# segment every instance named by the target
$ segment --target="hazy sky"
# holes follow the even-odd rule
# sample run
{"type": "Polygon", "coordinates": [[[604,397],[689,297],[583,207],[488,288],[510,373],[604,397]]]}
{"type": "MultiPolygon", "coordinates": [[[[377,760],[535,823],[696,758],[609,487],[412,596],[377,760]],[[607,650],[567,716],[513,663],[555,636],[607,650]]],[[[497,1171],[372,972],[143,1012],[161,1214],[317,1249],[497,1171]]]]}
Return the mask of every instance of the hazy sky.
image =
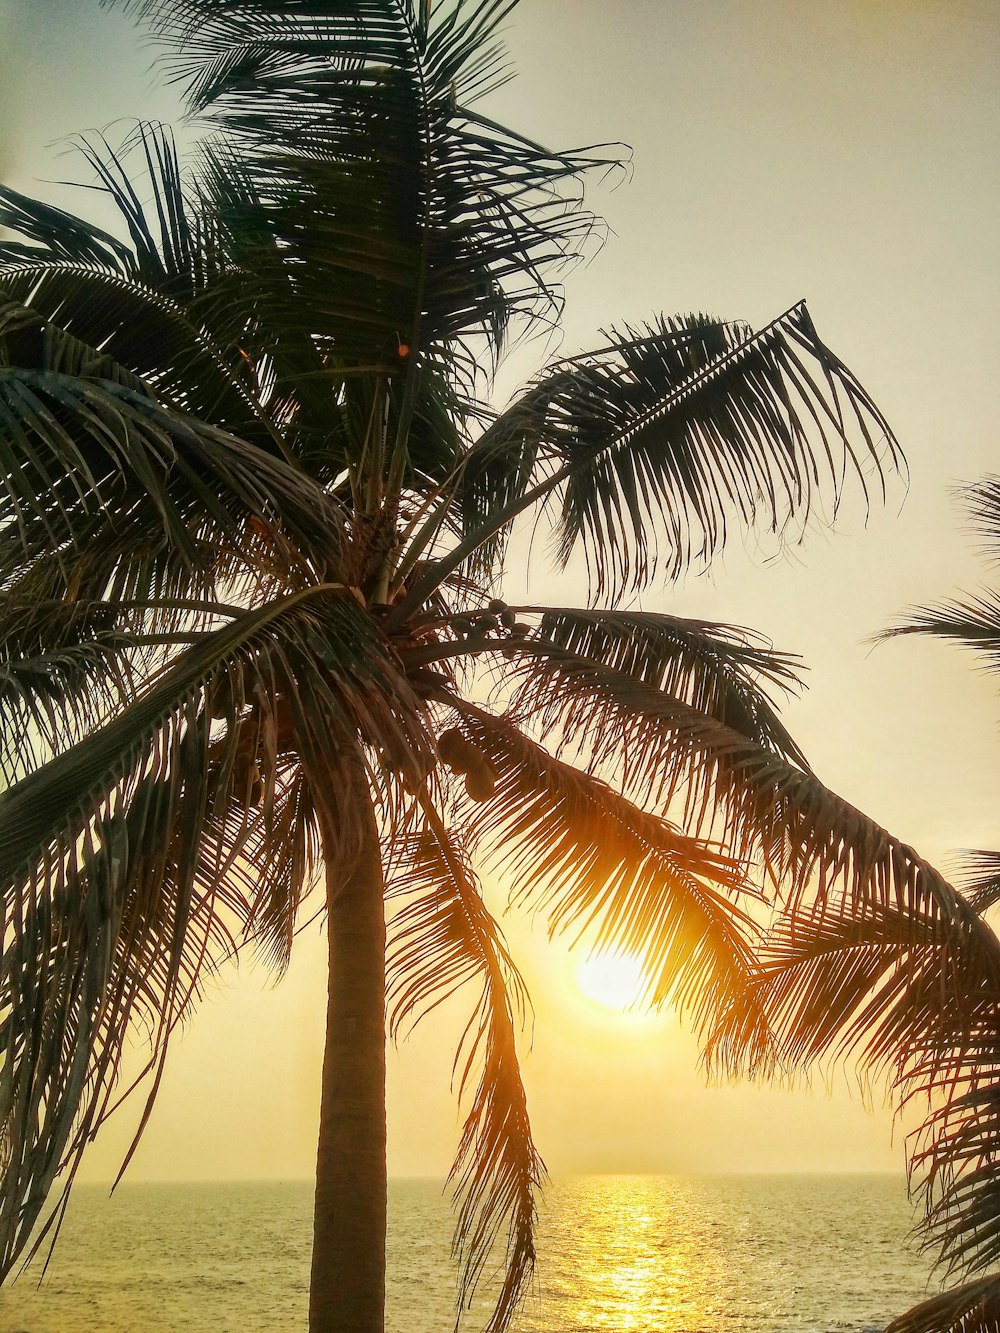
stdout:
{"type": "MultiPolygon", "coordinates": [[[[1000,843],[1000,699],[971,659],[940,645],[904,640],[873,650],[865,640],[908,605],[978,585],[981,570],[948,489],[995,466],[1000,400],[998,168],[1000,9],[988,0],[571,0],[525,0],[508,27],[518,79],[494,99],[490,114],[559,147],[618,139],[634,148],[632,179],[590,196],[614,231],[605,249],[570,278],[563,352],[596,343],[601,326],[692,308],[763,323],[806,295],[819,332],[862,378],[892,422],[910,461],[911,485],[893,484],[887,509],[870,517],[849,505],[833,532],[816,529],[803,546],[778,557],[748,537],[703,576],[646,596],[644,606],[755,626],[810,665],[808,695],[788,706],[787,720],[822,779],[935,861],[957,847],[1000,843]]],[[[886,1113],[869,1114],[848,1098],[840,1075],[834,1092],[704,1087],[691,1043],[672,1018],[617,1017],[584,1000],[574,980],[575,962],[524,919],[509,919],[506,931],[534,996],[536,1015],[526,1077],[538,1142],[551,1170],[887,1169],[902,1164],[886,1113]]],[[[324,1003],[323,944],[314,930],[278,989],[251,969],[221,983],[177,1046],[133,1176],[310,1175],[313,1165],[324,1003]]],[[[125,20],[89,0],[6,0],[0,74],[0,156],[5,178],[30,192],[72,170],[47,144],[65,134],[127,115],[174,115],[172,99],[148,71],[151,58],[125,20]]],[[[456,1142],[456,1112],[447,1085],[461,1007],[423,1029],[390,1060],[390,1170],[432,1174],[445,1170],[456,1142]]],[[[85,1171],[93,1178],[113,1172],[125,1125],[96,1148],[85,1171]]],[[[557,591],[536,558],[528,590],[536,600],[570,600],[565,580],[557,591]]],[[[524,580],[511,580],[509,595],[524,596],[524,580]]]]}

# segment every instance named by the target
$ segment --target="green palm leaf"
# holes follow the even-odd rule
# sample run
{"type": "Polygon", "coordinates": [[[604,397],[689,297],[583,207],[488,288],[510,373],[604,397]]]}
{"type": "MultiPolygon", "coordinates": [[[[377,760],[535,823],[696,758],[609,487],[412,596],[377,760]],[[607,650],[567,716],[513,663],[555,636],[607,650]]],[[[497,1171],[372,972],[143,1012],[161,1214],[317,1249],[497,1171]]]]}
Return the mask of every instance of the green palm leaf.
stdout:
{"type": "MultiPolygon", "coordinates": [[[[73,264],[31,263],[2,270],[3,288],[17,302],[30,302],[52,350],[43,357],[25,347],[13,364],[44,365],[48,368],[97,375],[107,366],[103,378],[115,379],[124,372],[134,387],[141,387],[165,405],[194,414],[274,450],[274,429],[257,397],[258,387],[235,338],[224,351],[205,329],[201,312],[181,307],[172,298],[133,279],[108,270],[73,264]],[[71,338],[85,349],[101,348],[68,363],[65,349],[71,338]]],[[[221,331],[227,337],[237,331],[226,328],[221,331]]]]}
{"type": "Polygon", "coordinates": [[[189,216],[191,208],[183,187],[181,170],[173,135],[167,127],[151,122],[139,121],[118,155],[102,134],[93,132],[78,139],[77,147],[93,169],[104,193],[110,198],[128,228],[134,256],[134,275],[148,286],[183,300],[197,293],[202,269],[197,218],[189,216]],[[144,161],[143,183],[149,188],[146,201],[139,196],[136,177],[126,169],[124,156],[137,147],[144,161]]]}
{"type": "Polygon", "coordinates": [[[0,265],[16,267],[23,263],[45,262],[93,265],[124,274],[130,267],[133,258],[128,247],[120,239],[65,211],[26,196],[8,186],[0,186],[0,215],[4,227],[25,238],[23,242],[6,239],[0,243],[0,265]]]}

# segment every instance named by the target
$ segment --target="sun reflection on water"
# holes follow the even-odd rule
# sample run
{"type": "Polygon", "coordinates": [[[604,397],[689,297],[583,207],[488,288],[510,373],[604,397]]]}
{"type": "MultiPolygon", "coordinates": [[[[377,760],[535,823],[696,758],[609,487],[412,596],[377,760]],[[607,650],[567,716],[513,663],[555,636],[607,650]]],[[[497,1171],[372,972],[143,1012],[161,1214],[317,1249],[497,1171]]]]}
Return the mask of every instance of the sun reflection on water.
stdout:
{"type": "MultiPolygon", "coordinates": [[[[558,1208],[542,1239],[547,1258],[546,1286],[559,1295],[560,1326],[569,1329],[606,1330],[642,1330],[646,1333],[673,1333],[707,1326],[725,1304],[725,1264],[712,1235],[712,1224],[695,1194],[682,1180],[650,1177],[595,1177],[573,1182],[573,1208],[558,1208]]],[[[542,1322],[532,1322],[531,1311],[519,1328],[540,1331],[542,1322]]]]}

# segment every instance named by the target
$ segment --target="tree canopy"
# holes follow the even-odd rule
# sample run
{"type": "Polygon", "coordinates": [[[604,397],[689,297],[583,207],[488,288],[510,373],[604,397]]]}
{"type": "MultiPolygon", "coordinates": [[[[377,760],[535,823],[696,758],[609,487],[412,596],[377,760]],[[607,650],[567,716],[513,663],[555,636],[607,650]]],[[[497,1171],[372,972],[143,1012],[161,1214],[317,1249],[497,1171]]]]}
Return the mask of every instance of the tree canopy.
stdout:
{"type": "Polygon", "coordinates": [[[537,1192],[544,1175],[518,1063],[518,1030],[528,999],[476,869],[489,862],[513,872],[518,903],[545,913],[553,928],[642,954],[653,1003],[685,1007],[721,1068],[765,1070],[809,1059],[843,1034],[912,1081],[945,1070],[941,999],[996,986],[1000,956],[979,914],[922,859],[820,783],[778,716],[776,698],[796,681],[794,661],[748,630],[627,608],[637,593],[709,564],[734,532],[760,525],[791,541],[846,502],[866,505],[902,460],[883,415],[798,304],[761,329],[697,313],[620,326],[592,351],[547,362],[506,407],[490,401],[491,375],[513,336],[559,322],[561,271],[581,253],[596,222],[582,203],[581,180],[615,165],[613,148],[553,152],[484,115],[481,100],[507,76],[498,30],[515,6],[505,0],[253,0],[137,0],[124,6],[152,28],[206,133],[186,168],[166,127],[139,121],[123,145],[84,135],[78,147],[120,223],[115,233],[9,189],[1,189],[0,392],[1,886],[5,925],[0,993],[3,1272],[23,1254],[60,1170],[69,1187],[85,1146],[119,1101],[125,1039],[138,1030],[150,1043],[147,1118],[175,1027],[191,1013],[207,977],[245,943],[284,969],[308,894],[323,882],[332,964],[320,1147],[312,1328],[381,1329],[378,1227],[384,1244],[384,1016],[395,1033],[454,995],[472,1000],[455,1067],[466,1116],[453,1171],[463,1305],[498,1245],[505,1253],[490,1333],[507,1328],[532,1275],[537,1192]],[[544,526],[557,567],[581,560],[592,591],[587,606],[507,605],[500,593],[510,537],[523,516],[544,526]],[[760,900],[779,898],[793,917],[781,917],[760,965],[760,900]]]}

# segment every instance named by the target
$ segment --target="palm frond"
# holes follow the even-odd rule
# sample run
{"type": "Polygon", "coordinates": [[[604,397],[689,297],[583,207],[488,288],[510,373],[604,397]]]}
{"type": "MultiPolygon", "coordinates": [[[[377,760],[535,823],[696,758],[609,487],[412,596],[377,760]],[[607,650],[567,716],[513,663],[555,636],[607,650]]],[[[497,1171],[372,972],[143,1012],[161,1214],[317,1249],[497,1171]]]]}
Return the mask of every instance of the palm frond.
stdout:
{"type": "Polygon", "coordinates": [[[994,559],[1000,550],[1000,478],[990,475],[962,488],[961,493],[971,514],[973,530],[982,540],[988,555],[994,559]]]}
{"type": "Polygon", "coordinates": [[[770,691],[788,692],[800,686],[796,659],[771,648],[761,637],[746,629],[656,613],[537,607],[514,608],[517,614],[534,613],[541,616],[534,631],[525,636],[528,643],[538,641],[633,678],[700,711],[805,768],[806,760],[776,713],[770,691]]]}
{"type": "Polygon", "coordinates": [[[310,472],[329,482],[344,468],[347,451],[343,437],[347,405],[342,399],[344,380],[328,375],[324,357],[306,320],[279,321],[275,313],[294,302],[293,290],[297,274],[283,266],[283,245],[273,226],[269,202],[262,197],[256,180],[235,146],[215,138],[199,143],[193,186],[199,196],[199,216],[212,220],[217,233],[212,244],[220,251],[219,273],[195,303],[196,312],[215,333],[216,342],[226,346],[237,344],[244,367],[253,371],[268,418],[281,424],[281,433],[295,457],[307,463],[310,472]]]}
{"type": "MultiPolygon", "coordinates": [[[[0,578],[11,580],[36,561],[73,562],[79,588],[84,564],[96,561],[102,565],[91,596],[102,597],[117,567],[127,568],[130,555],[196,569],[228,552],[247,552],[246,523],[256,521],[278,552],[282,549],[291,570],[302,558],[292,555],[287,536],[316,557],[321,578],[333,569],[343,525],[338,506],[298,470],[249,443],[155,401],[124,372],[115,379],[100,378],[105,364],[87,365],[85,345],[47,328],[39,330],[37,318],[15,302],[6,302],[0,314],[14,333],[6,339],[8,355],[18,354],[28,365],[0,364],[0,578]],[[101,537],[114,525],[112,549],[102,555],[101,537]],[[68,370],[50,368],[54,348],[60,361],[70,358],[68,370]]],[[[151,586],[144,571],[136,592],[147,595],[151,586]]]]}
{"type": "MultiPolygon", "coordinates": [[[[245,896],[251,909],[245,932],[268,967],[283,973],[290,961],[300,905],[317,883],[322,863],[319,826],[311,784],[299,765],[283,755],[274,765],[273,798],[262,803],[260,816],[252,820],[244,844],[243,860],[229,871],[230,877],[242,876],[245,896]]],[[[232,832],[224,829],[222,837],[227,845],[233,844],[232,832]]],[[[230,822],[238,817],[239,811],[230,814],[230,822]]]]}
{"type": "Polygon", "coordinates": [[[851,481],[867,506],[870,483],[883,490],[886,471],[903,465],[891,428],[850,370],[821,341],[803,302],[759,331],[699,315],[670,317],[639,332],[628,329],[601,350],[555,365],[489,429],[467,457],[469,480],[461,497],[467,517],[466,538],[439,563],[443,572],[475,558],[480,547],[494,550],[515,517],[531,505],[558,502],[557,555],[563,565],[578,548],[586,557],[595,593],[614,599],[647,586],[658,574],[673,579],[693,564],[706,565],[725,544],[735,519],[743,528],[762,523],[783,540],[800,538],[812,514],[835,517],[851,481]]]}
{"type": "Polygon", "coordinates": [[[32,342],[22,336],[16,349],[9,348],[10,363],[115,380],[142,389],[165,405],[199,416],[273,452],[281,450],[280,436],[260,400],[262,387],[241,344],[248,339],[233,317],[234,299],[228,299],[226,321],[206,320],[207,302],[199,308],[180,306],[171,295],[107,268],[68,262],[31,262],[0,269],[1,289],[14,303],[26,303],[36,318],[32,342]]]}
{"type": "Polygon", "coordinates": [[[391,751],[416,783],[431,757],[417,699],[400,708],[409,691],[375,625],[344,589],[318,588],[231,621],[180,654],[110,721],[0,795],[0,886],[7,929],[0,987],[0,1103],[5,1177],[0,1206],[0,1267],[5,1274],[24,1248],[60,1165],[70,1166],[69,1184],[85,1143],[107,1111],[130,1025],[145,1024],[152,1050],[151,1069],[160,1070],[171,1031],[198,994],[204,972],[233,950],[232,921],[266,937],[273,914],[243,892],[247,873],[232,870],[253,857],[263,872],[263,890],[280,886],[295,901],[310,870],[308,836],[276,858],[281,798],[295,792],[280,758],[290,746],[335,794],[339,751],[356,736],[391,751]]]}
{"type": "MultiPolygon", "coordinates": [[[[929,937],[929,958],[914,975],[915,995],[922,995],[922,979],[932,977],[947,994],[958,997],[966,986],[974,996],[1000,985],[1000,955],[993,935],[962,896],[912,850],[786,758],[712,718],[623,674],[605,670],[592,660],[559,655],[532,667],[517,706],[545,734],[557,733],[569,744],[586,743],[592,766],[624,776],[662,806],[683,794],[686,826],[715,828],[722,844],[741,864],[759,861],[795,919],[818,929],[848,930],[874,913],[901,913],[900,928],[910,929],[913,946],[929,937]]],[[[947,1045],[937,1035],[937,1051],[942,1058],[947,1045]]]]}
{"type": "Polygon", "coordinates": [[[944,639],[972,649],[982,655],[989,669],[996,670],[1000,665],[1000,596],[987,589],[979,594],[942,603],[938,607],[916,609],[910,612],[906,619],[884,631],[876,637],[882,640],[913,633],[926,634],[944,639]]]}
{"type": "MultiPolygon", "coordinates": [[[[777,1048],[786,1061],[801,1066],[828,1055],[856,1057],[865,1069],[890,1073],[900,1108],[921,1106],[924,1120],[908,1141],[910,1179],[924,1206],[923,1242],[948,1272],[981,1273],[1000,1261],[1000,1180],[995,1167],[1000,1138],[1000,1048],[996,1038],[1000,987],[1000,941],[981,917],[998,898],[997,855],[990,852],[967,853],[963,897],[905,847],[895,847],[892,866],[882,869],[879,893],[865,902],[847,890],[793,901],[774,927],[765,946],[753,1004],[768,1011],[777,1048]]],[[[917,633],[940,637],[981,652],[991,670],[1000,663],[1000,602],[992,592],[915,610],[878,638],[917,633]]],[[[996,1277],[971,1282],[917,1306],[890,1326],[893,1331],[997,1328],[996,1277]]],[[[976,525],[987,538],[995,539],[998,493],[994,479],[970,489],[976,525]]]]}
{"type": "Polygon", "coordinates": [[[27,262],[38,266],[76,264],[104,270],[183,300],[194,295],[201,266],[197,257],[199,220],[190,216],[190,202],[185,192],[175,143],[170,129],[156,122],[138,121],[119,149],[114,149],[103,134],[94,130],[70,142],[91,168],[98,185],[80,187],[100,190],[116,210],[129,233],[130,245],[75,216],[5,187],[0,187],[0,222],[28,242],[0,244],[0,266],[19,268],[27,262]],[[137,149],[144,161],[141,173],[129,172],[125,160],[137,149]]]}
{"type": "Polygon", "coordinates": [[[387,966],[389,1029],[395,1035],[471,983],[481,985],[480,996],[454,1061],[460,1099],[479,1075],[450,1175],[459,1209],[454,1248],[462,1264],[458,1301],[460,1310],[469,1303],[501,1236],[505,1244],[503,1277],[486,1333],[501,1333],[508,1328],[533,1275],[535,1260],[536,1195],[544,1177],[544,1166],[534,1146],[517,1054],[516,1030],[525,1013],[527,994],[458,837],[447,829],[428,796],[422,796],[422,823],[396,847],[398,861],[391,879],[392,892],[410,899],[391,919],[387,966]]]}
{"type": "MultiPolygon", "coordinates": [[[[994,976],[955,999],[951,995],[939,1005],[938,1028],[929,1044],[914,1043],[906,1049],[905,1080],[900,1080],[904,1098],[930,1108],[911,1143],[910,1166],[924,1205],[924,1244],[949,1273],[979,1274],[1000,1262],[1000,1181],[996,1167],[996,1146],[1000,1132],[1000,1048],[997,1038],[997,1014],[1000,1007],[1000,986],[994,976]]],[[[978,980],[974,972],[958,977],[962,984],[978,980]]],[[[1000,955],[1000,946],[994,941],[994,952],[1000,955]]]]}
{"type": "Polygon", "coordinates": [[[127,245],[112,235],[72,214],[25,195],[5,185],[0,185],[0,218],[4,227],[25,239],[21,241],[5,239],[0,243],[0,267],[44,262],[96,266],[124,274],[130,270],[133,257],[127,245]]]}
{"type": "MultiPolygon", "coordinates": [[[[495,36],[511,0],[459,3],[434,12],[428,26],[410,0],[365,0],[347,7],[336,0],[303,11],[283,4],[243,6],[167,0],[130,5],[173,50],[174,75],[184,83],[192,109],[205,113],[240,150],[268,207],[274,236],[281,238],[281,274],[270,287],[273,310],[291,274],[295,300],[286,306],[289,326],[304,320],[335,354],[337,364],[410,377],[418,352],[431,355],[456,338],[483,335],[498,349],[512,314],[550,314],[558,298],[545,273],[576,253],[592,222],[565,187],[590,166],[608,166],[598,155],[552,153],[464,108],[464,99],[478,97],[502,75],[502,53],[495,36]]],[[[273,259],[276,252],[265,245],[259,258],[273,259]]]]}
{"type": "Polygon", "coordinates": [[[448,508],[457,508],[461,518],[463,558],[471,576],[488,576],[504,554],[511,529],[510,518],[522,510],[525,497],[556,470],[547,458],[545,430],[550,401],[558,386],[544,381],[531,387],[486,425],[464,458],[448,508]]]}
{"type": "Polygon", "coordinates": [[[68,1192],[82,1151],[101,1119],[117,1081],[130,1027],[144,1029],[152,1049],[151,1067],[161,1067],[171,1032],[198,995],[205,975],[233,951],[232,930],[243,908],[223,880],[199,878],[183,839],[197,821],[197,807],[203,797],[193,779],[194,752],[199,746],[194,724],[173,748],[174,779],[160,778],[154,765],[135,774],[127,808],[113,801],[94,813],[72,857],[54,855],[42,872],[5,885],[5,912],[8,928],[0,978],[0,1044],[4,1053],[0,1090],[0,1160],[4,1185],[0,1207],[0,1271],[6,1276],[29,1241],[58,1171],[66,1167],[68,1192]]]}
{"type": "Polygon", "coordinates": [[[962,876],[960,882],[963,891],[976,912],[983,913],[1000,901],[1000,852],[989,850],[966,850],[962,856],[962,876]]]}
{"type": "Polygon", "coordinates": [[[477,749],[496,782],[491,796],[475,791],[475,815],[471,803],[465,812],[477,849],[514,884],[513,902],[545,915],[552,934],[568,933],[573,943],[588,937],[599,948],[620,949],[643,958],[648,1002],[658,1007],[671,1002],[688,1011],[705,1031],[736,994],[745,993],[754,970],[752,942],[757,932],[750,917],[730,900],[739,892],[755,893],[719,851],[630,803],[603,782],[554,757],[519,731],[509,718],[493,716],[462,701],[453,700],[467,741],[477,749]]]}
{"type": "MultiPolygon", "coordinates": [[[[964,987],[979,993],[994,986],[1000,973],[1000,948],[956,892],[950,917],[931,905],[914,906],[900,898],[887,902],[874,892],[867,900],[849,901],[837,892],[819,902],[780,914],[762,942],[753,996],[748,996],[754,1014],[767,1011],[778,1061],[787,1069],[805,1068],[824,1056],[858,1058],[867,1068],[887,1072],[904,1086],[919,1064],[933,1056],[939,1065],[948,1060],[946,1034],[956,1037],[969,1003],[964,987]]],[[[716,1035],[720,1041],[726,1028],[738,1032],[743,1023],[739,1001],[716,1035]]]]}
{"type": "MultiPolygon", "coordinates": [[[[13,883],[44,861],[44,848],[58,845],[72,862],[75,843],[97,811],[106,802],[161,733],[169,737],[180,727],[179,715],[200,701],[200,691],[233,660],[252,662],[257,652],[266,655],[273,673],[271,698],[284,697],[299,735],[319,731],[327,736],[360,733],[367,743],[392,749],[415,781],[421,777],[431,755],[420,707],[373,623],[346,589],[320,586],[246,613],[210,633],[178,656],[111,721],[0,795],[0,883],[13,883]],[[281,630],[279,655],[267,652],[281,630]]],[[[236,719],[243,692],[230,687],[223,693],[225,716],[236,719]]],[[[258,690],[253,696],[259,707],[271,707],[258,690]]]]}
{"type": "MultiPolygon", "coordinates": [[[[428,642],[403,650],[403,657],[414,667],[486,654],[500,658],[491,662],[498,689],[515,686],[515,711],[536,712],[554,661],[571,659],[581,671],[589,661],[594,670],[628,678],[719,723],[808,771],[805,758],[779,718],[772,696],[776,691],[787,692],[800,687],[796,658],[773,650],[761,637],[746,629],[658,613],[535,606],[510,606],[480,597],[458,611],[438,611],[439,629],[428,642]]],[[[563,748],[601,749],[601,738],[586,737],[576,728],[563,748]]],[[[649,775],[639,770],[635,780],[642,785],[649,775]]]]}
{"type": "Polygon", "coordinates": [[[79,137],[74,145],[90,165],[102,191],[118,211],[128,231],[134,257],[134,275],[154,289],[184,301],[197,293],[202,268],[198,254],[198,220],[190,215],[190,203],[183,186],[182,174],[172,130],[158,122],[138,121],[120,150],[115,150],[102,133],[93,131],[79,137]],[[141,154],[144,169],[139,173],[127,170],[126,159],[134,149],[141,154]]]}
{"type": "Polygon", "coordinates": [[[562,500],[560,555],[564,562],[581,541],[597,587],[617,590],[645,586],[660,559],[655,534],[664,534],[664,573],[673,578],[693,562],[706,563],[725,542],[732,512],[747,527],[760,520],[779,535],[802,526],[825,493],[832,516],[838,510],[848,474],[867,492],[866,471],[881,480],[883,461],[899,462],[890,428],[855,378],[819,339],[803,303],[756,334],[741,325],[721,324],[702,316],[666,321],[636,337],[629,330],[605,353],[573,363],[567,388],[558,401],[559,449],[569,469],[562,500]]]}
{"type": "Polygon", "coordinates": [[[512,711],[537,729],[541,738],[558,737],[560,747],[585,754],[588,768],[617,782],[629,796],[664,809],[682,797],[684,827],[715,832],[740,861],[760,856],[775,880],[803,888],[819,862],[837,854],[837,823],[856,830],[862,846],[869,826],[862,815],[827,791],[814,777],[774,748],[690,704],[620,670],[529,638],[518,644],[516,666],[522,680],[513,698],[512,711]]]}
{"type": "Polygon", "coordinates": [[[1000,1276],[992,1274],[930,1298],[892,1321],[886,1328],[885,1333],[995,1333],[1000,1326],[1000,1276]]]}
{"type": "Polygon", "coordinates": [[[866,1073],[889,1077],[900,1107],[922,1107],[925,1120],[907,1143],[911,1184],[924,1201],[924,1244],[948,1270],[982,1271],[1000,1260],[1000,1182],[995,1167],[995,1146],[1000,1130],[1000,1057],[996,1018],[1000,995],[1000,942],[968,902],[904,846],[892,850],[892,865],[877,865],[867,897],[843,890],[819,895],[810,903],[794,902],[777,920],[760,949],[760,971],[722,1020],[712,1040],[736,1064],[754,1071],[757,1054],[742,1034],[754,1034],[764,1012],[777,1061],[782,1068],[804,1068],[825,1057],[857,1060],[866,1073]]]}
{"type": "MultiPolygon", "coordinates": [[[[148,392],[148,386],[141,376],[116,360],[105,348],[99,350],[95,344],[86,342],[64,329],[46,322],[37,310],[25,305],[5,286],[0,292],[0,336],[4,341],[4,364],[38,370],[55,372],[86,379],[104,379],[139,392],[148,392]]],[[[14,279],[13,286],[17,286],[17,270],[3,272],[4,282],[11,275],[14,279]]]]}
{"type": "Polygon", "coordinates": [[[124,705],[141,676],[141,618],[106,603],[49,601],[0,594],[0,773],[8,784],[37,762],[38,753],[49,754],[79,736],[115,707],[124,705]]]}
{"type": "MultiPolygon", "coordinates": [[[[273,391],[273,348],[261,344],[257,286],[232,233],[232,201],[241,194],[239,164],[230,158],[224,187],[219,181],[220,156],[204,145],[199,154],[204,180],[183,180],[171,131],[162,125],[139,120],[118,149],[97,133],[81,137],[76,144],[123,220],[132,248],[119,241],[111,256],[75,244],[77,233],[88,234],[89,223],[0,188],[0,224],[35,240],[39,233],[50,242],[0,250],[0,273],[8,291],[30,304],[49,324],[81,340],[137,374],[161,401],[197,415],[272,450],[286,452],[281,433],[261,401],[273,391]],[[130,167],[137,151],[145,168],[137,177],[130,167]],[[227,207],[219,211],[219,190],[227,196],[227,207]],[[220,189],[205,188],[213,180],[220,189]]],[[[254,195],[251,211],[259,220],[262,205],[254,195]]]]}

